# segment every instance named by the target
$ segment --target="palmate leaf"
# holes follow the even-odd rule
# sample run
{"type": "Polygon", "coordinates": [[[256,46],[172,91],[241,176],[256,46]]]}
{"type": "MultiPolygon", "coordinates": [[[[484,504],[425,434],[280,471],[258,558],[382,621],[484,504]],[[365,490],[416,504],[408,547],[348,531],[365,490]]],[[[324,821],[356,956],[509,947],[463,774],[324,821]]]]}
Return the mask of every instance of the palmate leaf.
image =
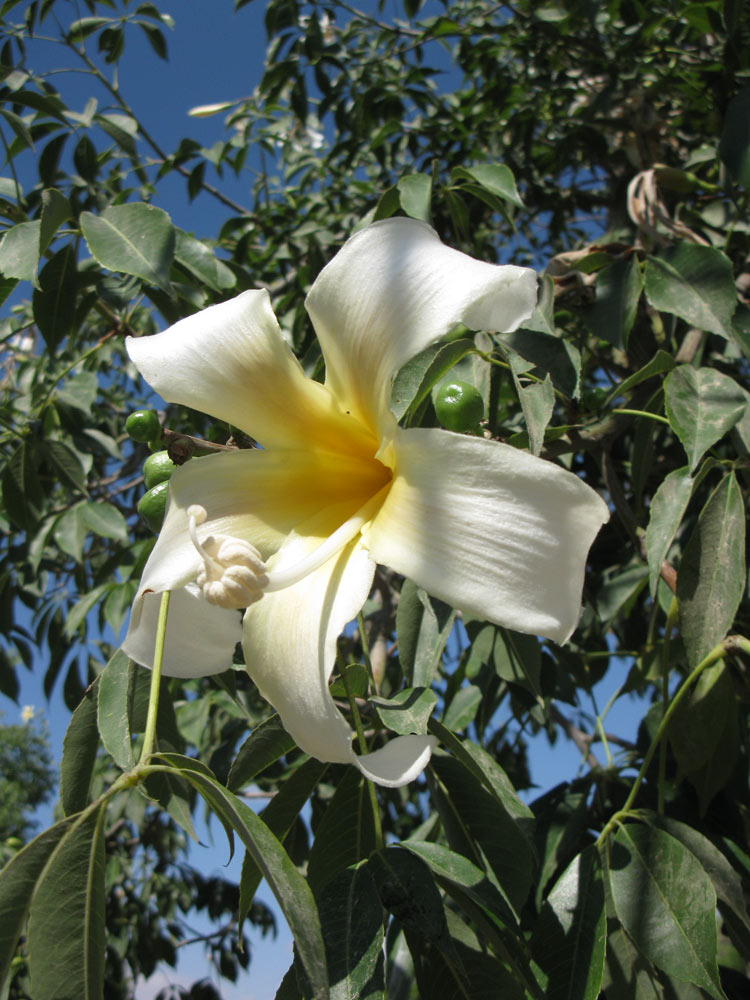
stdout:
{"type": "Polygon", "coordinates": [[[85,1000],[101,1000],[104,985],[105,861],[103,826],[106,808],[102,806],[72,824],[52,853],[41,875],[31,903],[28,933],[29,966],[34,1000],[59,1000],[62,996],[85,1000]]]}
{"type": "Polygon", "coordinates": [[[238,798],[209,774],[205,767],[190,759],[167,754],[166,758],[177,772],[195,788],[226,828],[231,828],[250,852],[274,895],[290,927],[315,1000],[327,1000],[329,987],[325,951],[318,911],[308,883],[298,871],[279,841],[260,818],[238,798]]]}
{"type": "Polygon", "coordinates": [[[620,828],[612,844],[608,874],[613,901],[618,918],[645,958],[675,979],[695,984],[717,1000],[726,1000],[719,981],[717,962],[716,895],[709,878],[694,855],[678,841],[663,831],[645,826],[631,826],[620,828]]]}
{"type": "Polygon", "coordinates": [[[605,902],[601,868],[597,847],[591,845],[574,859],[557,882],[548,896],[534,930],[532,950],[535,959],[547,977],[544,997],[550,1000],[595,1000],[600,991],[604,967],[606,936],[605,902]]]}

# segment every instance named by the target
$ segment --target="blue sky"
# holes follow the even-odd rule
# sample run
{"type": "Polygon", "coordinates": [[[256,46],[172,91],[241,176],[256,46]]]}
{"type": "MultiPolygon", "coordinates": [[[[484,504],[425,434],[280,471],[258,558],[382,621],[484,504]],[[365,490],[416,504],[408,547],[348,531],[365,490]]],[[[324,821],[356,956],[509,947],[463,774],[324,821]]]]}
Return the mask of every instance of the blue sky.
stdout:
{"type": "MultiPolygon", "coordinates": [[[[167,32],[169,63],[158,60],[139,31],[130,32],[119,72],[121,90],[146,128],[170,151],[187,134],[209,147],[223,136],[222,115],[201,119],[189,118],[188,111],[192,107],[249,95],[261,78],[265,44],[263,0],[250,3],[234,14],[232,0],[173,0],[159,3],[159,8],[175,17],[175,29],[167,32]]],[[[271,1000],[291,958],[291,938],[281,920],[277,940],[253,938],[253,961],[238,985],[221,984],[224,1000],[271,1000]]],[[[184,181],[174,176],[161,183],[154,203],[167,210],[177,225],[200,236],[211,236],[229,212],[204,193],[191,204],[186,198],[184,181]]],[[[19,707],[0,696],[0,707],[7,721],[17,721],[22,705],[31,704],[48,719],[53,750],[59,757],[68,716],[57,689],[48,705],[41,690],[42,669],[34,675],[24,674],[19,707]]],[[[561,735],[553,749],[542,738],[535,743],[531,756],[534,777],[543,788],[575,775],[581,763],[579,751],[561,735]]],[[[169,969],[138,989],[137,1000],[148,1000],[169,982],[190,982],[208,972],[200,947],[187,948],[176,973],[169,969]]],[[[78,72],[50,77],[64,93],[70,106],[80,110],[94,93],[100,100],[100,110],[105,110],[107,95],[93,90],[90,78],[78,72]]],[[[220,868],[225,877],[239,878],[239,858],[224,870],[227,852],[219,829],[215,846],[193,848],[190,860],[207,874],[220,868]]],[[[640,713],[627,698],[616,704],[606,728],[624,737],[633,738],[640,713]]],[[[248,176],[237,180],[228,172],[223,181],[209,178],[240,204],[250,205],[248,176]]],[[[59,67],[61,52],[72,63],[72,55],[51,44],[33,55],[33,67],[42,72],[59,67]]],[[[612,678],[598,687],[599,708],[625,676],[625,665],[611,670],[612,678]]],[[[68,4],[70,21],[75,17],[76,4],[68,4]]],[[[272,902],[269,892],[261,890],[263,901],[272,902]]],[[[52,24],[45,22],[45,33],[52,34],[52,24]]],[[[204,830],[202,839],[210,842],[210,832],[204,830]]]]}

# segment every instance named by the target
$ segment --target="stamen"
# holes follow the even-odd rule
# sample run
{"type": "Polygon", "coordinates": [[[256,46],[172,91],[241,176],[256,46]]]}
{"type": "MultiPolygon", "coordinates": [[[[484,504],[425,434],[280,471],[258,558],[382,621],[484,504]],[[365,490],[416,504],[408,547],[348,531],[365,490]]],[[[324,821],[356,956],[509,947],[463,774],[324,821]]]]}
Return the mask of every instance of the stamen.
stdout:
{"type": "Polygon", "coordinates": [[[247,541],[229,536],[209,536],[201,543],[197,534],[197,526],[206,520],[206,509],[199,505],[191,505],[187,510],[190,537],[204,564],[197,577],[197,582],[209,603],[231,609],[243,609],[259,600],[267,583],[265,565],[257,549],[247,541]]]}
{"type": "Polygon", "coordinates": [[[203,560],[203,568],[198,572],[197,581],[209,603],[226,608],[243,609],[259,600],[265,592],[276,592],[292,586],[322,566],[354,538],[382,504],[388,485],[383,488],[315,549],[295,565],[269,572],[258,551],[251,543],[239,538],[228,536],[207,536],[201,543],[196,528],[206,520],[207,512],[200,504],[187,507],[188,529],[192,543],[203,560]]]}

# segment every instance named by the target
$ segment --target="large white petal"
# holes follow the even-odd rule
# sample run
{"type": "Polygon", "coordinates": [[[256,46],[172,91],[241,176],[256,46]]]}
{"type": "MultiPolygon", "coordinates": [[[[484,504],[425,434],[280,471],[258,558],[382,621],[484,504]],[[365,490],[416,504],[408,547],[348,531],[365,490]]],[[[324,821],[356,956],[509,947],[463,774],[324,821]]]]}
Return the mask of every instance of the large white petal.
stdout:
{"type": "MultiPolygon", "coordinates": [[[[374,753],[358,757],[351,746],[353,733],[331,698],[328,682],[335,659],[337,637],[349,621],[353,619],[368,597],[375,567],[359,540],[355,540],[318,570],[286,590],[268,594],[245,612],[243,642],[248,671],[264,697],[276,708],[285,727],[300,748],[320,760],[354,764],[371,780],[394,788],[413,780],[428,763],[434,741],[431,737],[407,736],[396,738],[374,753]]],[[[299,562],[324,536],[291,536],[272,564],[276,570],[299,562]]]]}
{"type": "Polygon", "coordinates": [[[184,590],[197,576],[202,561],[189,536],[187,510],[193,503],[203,506],[208,515],[198,531],[201,539],[211,534],[233,536],[253,543],[264,559],[276,551],[293,529],[323,511],[336,523],[342,523],[381,487],[389,472],[376,463],[319,452],[269,452],[252,449],[193,459],[173,472],[164,524],[145,567],[131,613],[131,620],[124,647],[129,656],[144,665],[151,666],[160,593],[171,589],[168,643],[166,649],[165,674],[194,677],[228,667],[234,646],[239,639],[240,619],[236,613],[214,608],[198,596],[197,588],[184,590]],[[216,636],[231,627],[233,638],[222,644],[216,636]],[[215,646],[214,660],[206,652],[215,646]],[[181,622],[177,631],[172,630],[175,621],[181,622]]]}
{"type": "Polygon", "coordinates": [[[128,353],[148,383],[167,401],[185,405],[231,423],[259,441],[266,448],[309,448],[317,446],[348,453],[374,452],[372,437],[350,416],[343,412],[323,386],[307,378],[282,336],[265,290],[252,290],[183,319],[165,331],[154,336],[125,339],[128,353]]]}
{"type": "MultiPolygon", "coordinates": [[[[193,584],[171,592],[168,613],[162,671],[165,676],[190,677],[205,676],[223,671],[231,667],[233,654],[242,632],[240,613],[213,606],[204,600],[198,587],[193,584]]],[[[149,592],[141,595],[134,606],[130,627],[122,647],[127,655],[142,666],[152,669],[158,616],[161,599],[161,593],[149,592]]]]}
{"type": "Polygon", "coordinates": [[[462,610],[507,627],[565,642],[576,626],[579,616],[586,558],[593,539],[610,514],[604,501],[575,475],[551,463],[506,445],[436,429],[399,430],[394,441],[395,479],[382,509],[362,535],[374,558],[415,581],[433,595],[462,610]]]}
{"type": "Polygon", "coordinates": [[[326,384],[345,408],[375,426],[382,408],[389,400],[391,375],[407,360],[461,322],[474,329],[505,332],[513,330],[532,312],[536,299],[536,277],[532,269],[483,263],[442,244],[432,228],[413,219],[395,218],[378,222],[352,237],[318,276],[305,301],[320,341],[326,362],[326,384]]]}
{"type": "MultiPolygon", "coordinates": [[[[292,587],[265,596],[245,612],[243,645],[248,672],[262,694],[277,710],[286,729],[302,749],[321,760],[342,763],[352,761],[351,730],[329,695],[328,682],[335,659],[337,637],[347,623],[355,617],[367,598],[376,566],[357,538],[319,569],[292,587]]],[[[272,562],[273,569],[285,568],[298,562],[321,541],[323,537],[294,535],[290,538],[272,562]]]]}

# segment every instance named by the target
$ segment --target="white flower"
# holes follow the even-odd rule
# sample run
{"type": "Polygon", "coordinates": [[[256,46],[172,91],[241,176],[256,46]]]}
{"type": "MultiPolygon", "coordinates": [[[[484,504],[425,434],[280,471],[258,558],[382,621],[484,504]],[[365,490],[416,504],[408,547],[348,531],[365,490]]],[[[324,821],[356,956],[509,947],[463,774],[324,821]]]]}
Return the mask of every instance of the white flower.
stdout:
{"type": "Polygon", "coordinates": [[[376,563],[386,564],[453,606],[510,628],[565,642],[578,621],[586,552],[609,511],[600,497],[572,473],[507,445],[437,429],[401,429],[388,409],[393,372],[460,322],[476,330],[511,331],[530,315],[536,298],[536,278],[530,269],[485,264],[444,246],[430,226],[400,217],[374,224],[351,238],[315,282],[306,301],[326,362],[325,386],[307,378],[284,341],[264,290],[251,291],[183,320],[158,336],[127,340],[128,353],[151,386],[165,399],[204,411],[251,434],[263,447],[194,459],[174,472],[164,525],[143,574],[123,649],[139,663],[151,666],[160,591],[171,589],[164,672],[178,677],[207,675],[227,669],[241,634],[249,673],[301,748],[321,760],[355,763],[370,779],[394,787],[415,778],[428,761],[434,740],[426,736],[402,736],[365,757],[354,754],[349,727],[327,690],[339,633],[356,615],[369,595],[376,563]],[[235,608],[247,606],[241,631],[235,608]]]}

